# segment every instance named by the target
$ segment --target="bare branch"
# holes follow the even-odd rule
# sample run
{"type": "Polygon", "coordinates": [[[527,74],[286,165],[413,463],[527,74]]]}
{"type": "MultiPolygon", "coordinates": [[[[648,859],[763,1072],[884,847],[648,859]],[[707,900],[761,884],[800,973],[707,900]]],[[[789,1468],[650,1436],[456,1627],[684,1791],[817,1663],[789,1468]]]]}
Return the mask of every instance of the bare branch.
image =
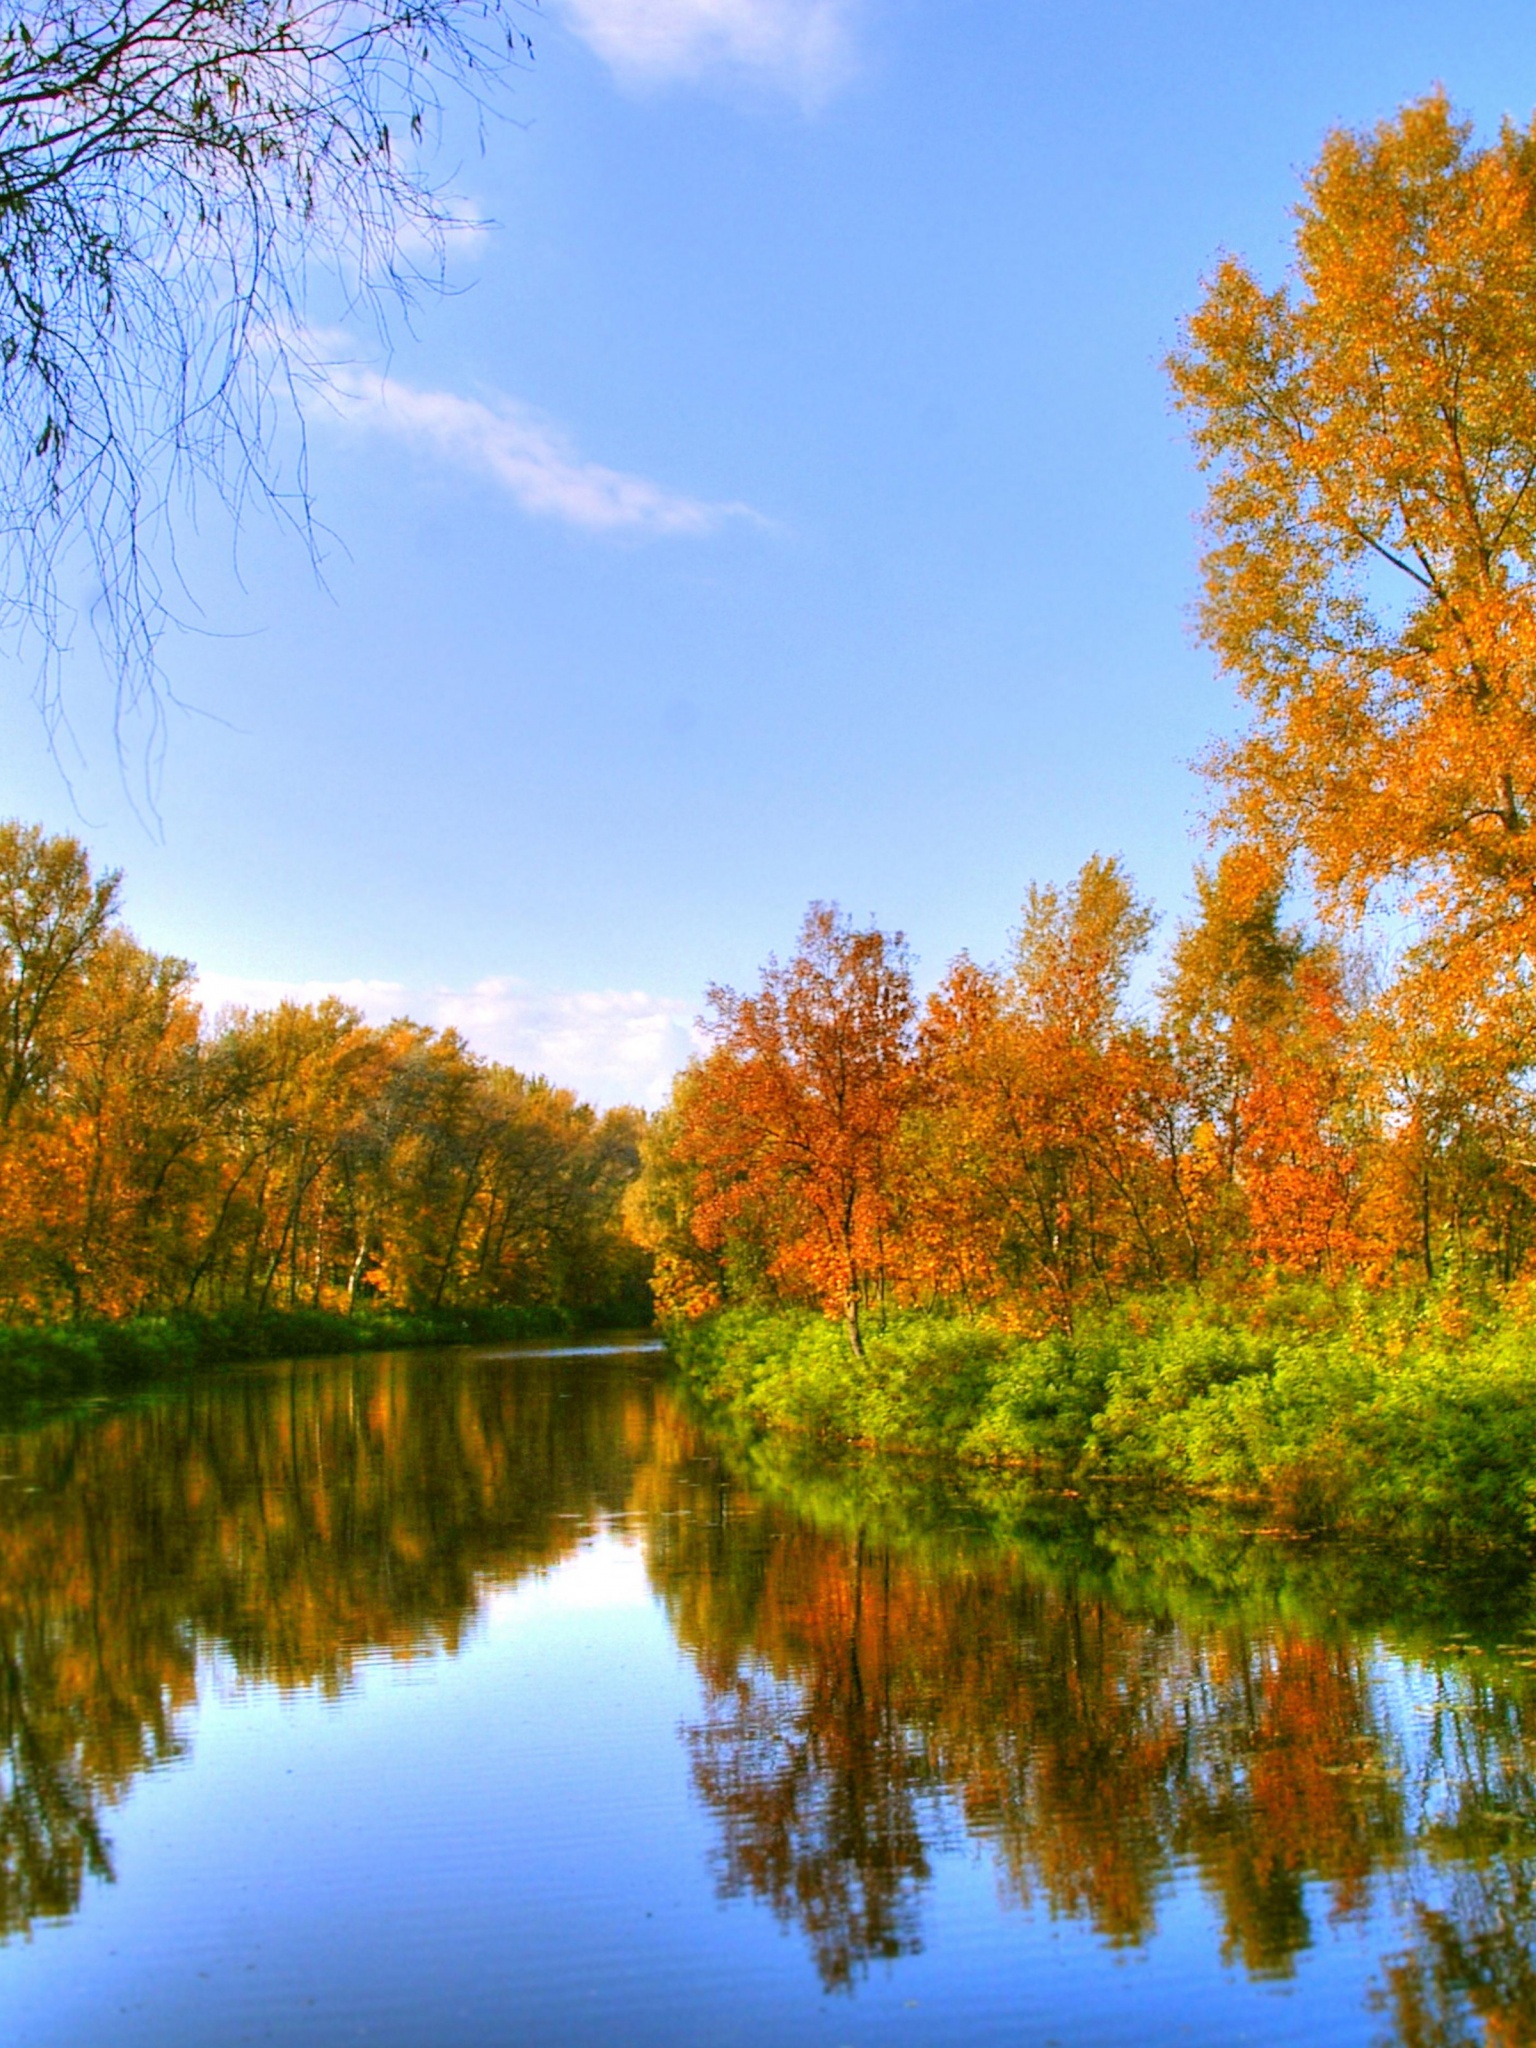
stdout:
{"type": "Polygon", "coordinates": [[[116,681],[119,737],[129,711],[163,711],[157,653],[175,580],[175,529],[194,512],[197,487],[210,485],[236,520],[254,498],[311,532],[297,400],[317,369],[304,336],[310,278],[324,272],[380,324],[441,280],[445,233],[461,223],[430,169],[448,99],[486,108],[530,47],[509,14],[517,0],[25,0],[0,18],[0,630],[41,651],[40,699],[51,722],[61,717],[59,658],[83,609],[116,681]],[[297,456],[284,465],[278,454],[283,423],[297,424],[297,456]],[[92,592],[83,606],[68,598],[66,577],[81,576],[92,592]]]}

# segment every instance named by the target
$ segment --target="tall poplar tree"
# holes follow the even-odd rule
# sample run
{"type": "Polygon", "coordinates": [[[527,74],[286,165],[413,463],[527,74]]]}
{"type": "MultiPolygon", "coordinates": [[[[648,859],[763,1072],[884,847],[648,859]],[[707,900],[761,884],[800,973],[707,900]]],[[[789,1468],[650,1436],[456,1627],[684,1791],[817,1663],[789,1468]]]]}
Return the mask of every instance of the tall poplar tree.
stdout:
{"type": "Polygon", "coordinates": [[[1352,916],[1389,901],[1416,913],[1436,963],[1523,993],[1536,940],[1536,378],[1536,127],[1509,126],[1484,147],[1437,92],[1367,133],[1334,133],[1304,185],[1290,277],[1272,290],[1235,256],[1217,266],[1170,370],[1209,480],[1202,633],[1251,706],[1247,729],[1213,756],[1226,825],[1264,845],[1282,866],[1299,853],[1326,907],[1352,916]]]}

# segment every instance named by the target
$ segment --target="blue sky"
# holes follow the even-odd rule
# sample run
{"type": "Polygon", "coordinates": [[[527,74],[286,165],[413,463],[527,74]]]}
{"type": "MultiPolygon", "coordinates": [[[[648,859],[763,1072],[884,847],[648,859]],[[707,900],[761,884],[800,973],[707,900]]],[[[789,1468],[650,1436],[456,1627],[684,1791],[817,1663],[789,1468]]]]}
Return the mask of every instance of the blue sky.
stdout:
{"type": "Polygon", "coordinates": [[[153,832],[124,798],[101,684],[84,650],[66,666],[65,786],[17,666],[0,708],[4,809],[77,834],[126,873],[129,917],[144,940],[197,961],[210,1000],[337,986],[377,1015],[405,1008],[605,1099],[658,1099],[710,979],[747,982],[817,897],[906,930],[930,981],[956,950],[1001,954],[1029,880],[1066,879],[1092,850],[1120,853],[1172,923],[1198,850],[1196,753],[1234,718],[1228,689],[1190,635],[1199,490],[1159,367],[1215,253],[1232,247],[1278,276],[1299,179],[1330,126],[1369,124],[1438,81],[1484,127],[1536,108],[1536,20],[1512,4],[1032,5],[970,0],[545,0],[507,121],[456,161],[466,207],[498,223],[456,249],[452,294],[424,306],[385,357],[365,333],[336,343],[336,394],[309,416],[313,489],[330,539],[321,582],[292,538],[253,521],[238,550],[212,519],[191,550],[207,631],[172,636],[165,667],[177,696],[153,832]]]}

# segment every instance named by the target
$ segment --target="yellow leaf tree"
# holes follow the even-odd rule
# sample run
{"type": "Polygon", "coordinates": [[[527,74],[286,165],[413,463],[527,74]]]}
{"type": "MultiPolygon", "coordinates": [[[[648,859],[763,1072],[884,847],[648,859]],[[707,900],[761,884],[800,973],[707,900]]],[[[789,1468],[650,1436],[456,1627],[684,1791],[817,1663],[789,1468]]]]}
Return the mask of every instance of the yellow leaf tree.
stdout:
{"type": "Polygon", "coordinates": [[[1253,707],[1247,729],[1211,763],[1226,792],[1222,821],[1283,860],[1301,855],[1325,907],[1351,916],[1394,899],[1420,916],[1427,957],[1492,989],[1523,991],[1536,934],[1536,361],[1536,128],[1509,127],[1483,147],[1437,93],[1366,134],[1334,133],[1304,186],[1290,279],[1271,291],[1237,258],[1220,262],[1170,368],[1210,485],[1202,631],[1253,707]]]}

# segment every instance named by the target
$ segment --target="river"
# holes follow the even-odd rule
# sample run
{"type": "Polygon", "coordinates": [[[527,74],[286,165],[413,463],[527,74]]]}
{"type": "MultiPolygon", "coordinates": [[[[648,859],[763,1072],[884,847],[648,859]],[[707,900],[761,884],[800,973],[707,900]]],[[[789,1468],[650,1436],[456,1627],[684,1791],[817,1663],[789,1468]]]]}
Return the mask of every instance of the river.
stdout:
{"type": "Polygon", "coordinates": [[[822,1460],[793,1445],[732,1446],[679,1405],[655,1351],[593,1342],[261,1366],[50,1419],[0,1436],[0,2030],[10,2048],[93,2044],[552,2044],[873,2044],[1524,2043],[1536,2042],[1536,1618],[1528,1558],[1462,1560],[1307,1541],[1217,1513],[1059,1500],[997,1475],[941,1476],[914,1461],[822,1460]]]}

